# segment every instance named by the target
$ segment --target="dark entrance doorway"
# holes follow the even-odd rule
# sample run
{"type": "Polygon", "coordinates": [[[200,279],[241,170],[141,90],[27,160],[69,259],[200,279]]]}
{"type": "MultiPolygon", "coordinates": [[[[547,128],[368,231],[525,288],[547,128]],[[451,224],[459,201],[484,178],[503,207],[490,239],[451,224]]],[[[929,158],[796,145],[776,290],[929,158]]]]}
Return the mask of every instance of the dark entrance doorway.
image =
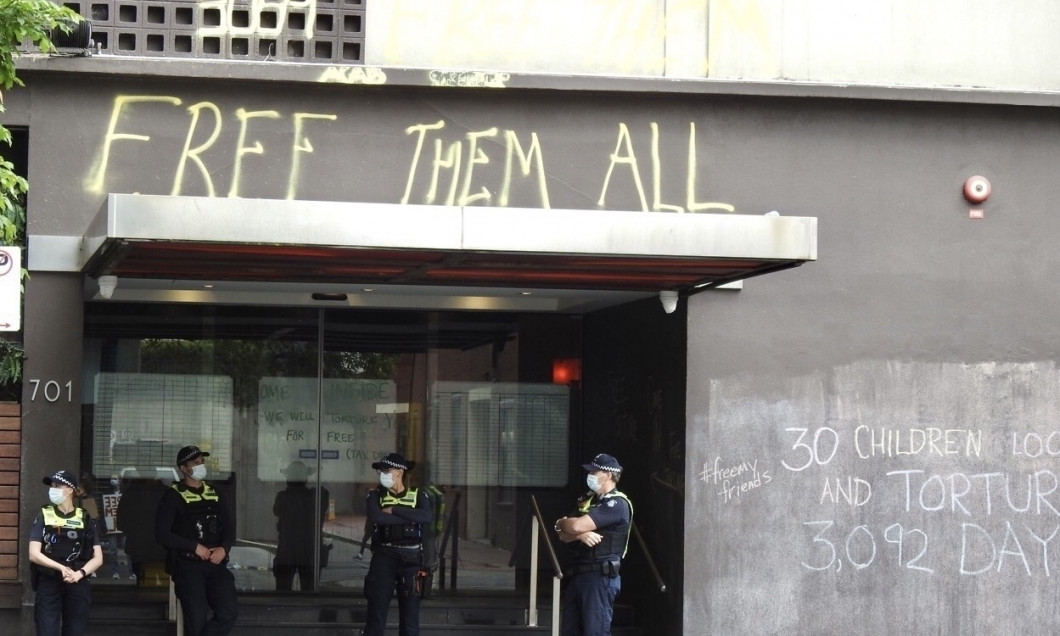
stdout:
{"type": "MultiPolygon", "coordinates": [[[[415,486],[435,485],[445,492],[444,502],[460,501],[458,534],[483,559],[505,562],[517,533],[517,492],[523,488],[561,488],[568,483],[571,422],[579,420],[580,395],[567,378],[553,382],[556,362],[581,359],[581,318],[571,315],[482,312],[403,311],[170,304],[88,303],[84,311],[86,400],[82,412],[82,465],[108,539],[101,583],[149,588],[168,585],[153,538],[154,503],[175,476],[173,463],[177,448],[190,443],[210,450],[208,479],[235,503],[239,541],[232,564],[241,591],[331,591],[361,586],[368,559],[360,560],[365,492],[376,484],[371,462],[396,450],[418,463],[411,476],[415,486]],[[305,500],[296,537],[308,578],[274,571],[282,527],[292,528],[278,502],[293,493],[305,500]]],[[[514,570],[501,566],[488,575],[462,577],[462,587],[514,587],[514,570]]]]}

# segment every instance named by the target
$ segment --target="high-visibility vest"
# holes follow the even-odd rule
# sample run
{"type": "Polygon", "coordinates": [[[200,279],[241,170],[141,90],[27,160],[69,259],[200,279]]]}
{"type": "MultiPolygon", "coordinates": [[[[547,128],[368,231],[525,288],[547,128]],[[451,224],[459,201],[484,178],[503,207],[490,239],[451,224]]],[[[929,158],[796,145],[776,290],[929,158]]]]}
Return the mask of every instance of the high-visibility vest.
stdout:
{"type": "MultiPolygon", "coordinates": [[[[373,537],[378,544],[394,546],[411,546],[420,545],[422,541],[423,529],[421,523],[407,522],[402,524],[376,524],[373,531],[373,537]]],[[[417,508],[418,488],[409,488],[399,497],[394,495],[388,490],[384,490],[378,495],[380,508],[399,506],[417,508]]]]}
{"type": "Polygon", "coordinates": [[[183,509],[176,519],[173,530],[175,534],[184,538],[196,541],[209,548],[221,546],[222,536],[221,517],[222,513],[219,494],[210,484],[203,482],[203,489],[201,493],[194,492],[181,482],[173,483],[172,487],[184,501],[183,509]]]}
{"type": "MultiPolygon", "coordinates": [[[[580,501],[578,508],[580,515],[586,514],[593,508],[606,504],[609,499],[616,498],[624,500],[630,507],[630,520],[629,525],[622,527],[614,527],[595,530],[603,537],[601,543],[591,549],[594,555],[602,555],[619,554],[624,558],[628,549],[629,536],[632,527],[633,507],[631,500],[623,492],[612,490],[602,496],[590,495],[580,501]]],[[[569,544],[578,549],[580,542],[569,544]]]]}
{"type": "Polygon", "coordinates": [[[84,566],[91,558],[92,544],[91,519],[82,508],[75,508],[74,514],[69,517],[61,516],[54,504],[42,507],[41,512],[44,528],[44,535],[42,539],[42,552],[51,559],[64,564],[76,570],[84,566]]]}

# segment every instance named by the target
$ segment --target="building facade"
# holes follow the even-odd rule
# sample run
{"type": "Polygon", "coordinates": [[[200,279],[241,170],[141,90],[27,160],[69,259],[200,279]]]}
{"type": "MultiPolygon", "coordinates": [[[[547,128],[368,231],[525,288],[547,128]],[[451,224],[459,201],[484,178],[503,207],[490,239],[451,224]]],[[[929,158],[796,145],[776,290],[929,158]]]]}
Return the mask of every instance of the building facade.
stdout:
{"type": "MultiPolygon", "coordinates": [[[[637,524],[669,590],[662,593],[638,546],[632,547],[621,599],[666,633],[992,633],[1031,630],[1057,619],[1051,586],[1059,505],[1057,411],[1054,218],[1046,191],[1058,166],[1054,69],[999,60],[965,33],[1034,38],[1056,11],[1041,3],[1037,26],[1012,25],[985,1],[930,38],[921,25],[947,23],[914,3],[895,1],[856,11],[843,3],[671,2],[513,2],[503,11],[493,2],[103,3],[78,8],[93,20],[92,54],[20,60],[27,87],[5,95],[5,124],[19,132],[30,182],[21,471],[23,527],[41,502],[33,485],[57,465],[77,468],[102,496],[112,475],[128,493],[166,478],[175,449],[189,442],[210,446],[213,474],[236,502],[244,559],[276,540],[272,502],[294,460],[309,464],[317,497],[332,500],[335,519],[355,518],[374,458],[396,449],[421,462],[421,480],[461,491],[464,537],[511,550],[533,494],[556,517],[579,488],[583,459],[610,451],[627,466],[621,485],[636,502],[637,524]],[[677,292],[674,313],[664,311],[659,292],[677,292]]],[[[329,565],[317,577],[325,588],[355,577],[329,565]]],[[[240,573],[245,594],[268,574],[240,573]]],[[[123,523],[126,554],[139,520],[123,523]]]]}

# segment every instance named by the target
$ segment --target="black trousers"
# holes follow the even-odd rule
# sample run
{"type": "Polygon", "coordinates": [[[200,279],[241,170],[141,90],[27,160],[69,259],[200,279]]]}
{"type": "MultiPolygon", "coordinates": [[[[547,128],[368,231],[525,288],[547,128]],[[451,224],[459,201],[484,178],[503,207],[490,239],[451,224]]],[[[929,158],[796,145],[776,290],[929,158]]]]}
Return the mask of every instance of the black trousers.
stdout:
{"type": "Polygon", "coordinates": [[[367,601],[367,614],[364,636],[380,636],[384,634],[391,599],[397,590],[399,614],[399,636],[418,636],[420,632],[419,614],[420,606],[420,597],[416,590],[416,578],[420,568],[418,551],[415,552],[415,561],[408,555],[403,555],[395,550],[381,548],[373,553],[364,584],[364,594],[367,601]]]}
{"type": "Polygon", "coordinates": [[[180,600],[184,624],[184,635],[189,636],[225,636],[233,629],[237,616],[237,599],[234,577],[225,564],[216,565],[206,561],[179,558],[173,563],[171,575],[174,583],[176,596],[180,600]],[[208,620],[209,610],[214,615],[208,620]]]}
{"type": "Polygon", "coordinates": [[[274,564],[273,569],[277,591],[292,591],[294,578],[297,573],[301,591],[312,591],[314,587],[312,568],[312,563],[308,564],[274,564]]]}
{"type": "Polygon", "coordinates": [[[91,603],[91,589],[89,579],[83,579],[77,583],[64,583],[62,577],[41,573],[38,580],[35,600],[34,619],[38,636],[82,636],[85,631],[91,603]]]}
{"type": "Polygon", "coordinates": [[[564,580],[565,588],[563,593],[561,627],[563,636],[610,636],[614,602],[621,588],[621,577],[604,574],[600,572],[587,572],[574,575],[564,580]]]}

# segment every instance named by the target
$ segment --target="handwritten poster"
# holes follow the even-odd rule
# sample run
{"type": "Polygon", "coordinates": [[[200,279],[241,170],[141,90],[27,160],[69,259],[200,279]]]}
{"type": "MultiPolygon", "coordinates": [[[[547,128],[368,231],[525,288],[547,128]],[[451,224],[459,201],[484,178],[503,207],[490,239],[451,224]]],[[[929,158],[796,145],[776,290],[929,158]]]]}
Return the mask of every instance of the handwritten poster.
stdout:
{"type": "Polygon", "coordinates": [[[299,460],[312,467],[316,466],[319,457],[321,479],[330,483],[372,482],[376,479],[370,464],[395,449],[398,417],[408,410],[407,405],[396,403],[396,384],[388,380],[325,379],[321,386],[315,378],[272,377],[262,379],[259,384],[258,417],[258,478],[264,481],[284,481],[283,471],[292,461],[299,460]],[[319,406],[320,402],[324,405],[322,415],[319,406]],[[322,385],[323,395],[317,395],[322,385]]]}

